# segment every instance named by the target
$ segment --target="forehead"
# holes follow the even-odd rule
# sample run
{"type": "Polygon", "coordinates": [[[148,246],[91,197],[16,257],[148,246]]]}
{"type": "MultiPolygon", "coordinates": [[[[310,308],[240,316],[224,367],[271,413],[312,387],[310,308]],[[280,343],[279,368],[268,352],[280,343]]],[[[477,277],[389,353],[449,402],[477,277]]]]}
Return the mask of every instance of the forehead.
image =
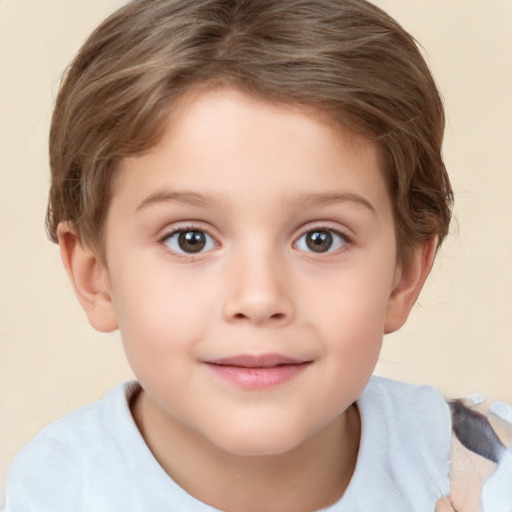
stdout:
{"type": "Polygon", "coordinates": [[[113,191],[113,200],[122,194],[138,204],[152,195],[176,190],[203,194],[223,200],[233,200],[233,194],[246,205],[263,198],[282,197],[299,198],[305,194],[334,195],[339,193],[366,196],[380,208],[387,199],[386,188],[380,169],[379,153],[376,145],[332,122],[326,115],[309,108],[264,101],[235,89],[226,87],[203,91],[194,91],[184,96],[174,107],[167,120],[165,130],[159,143],[142,156],[126,158],[122,161],[113,191]]]}

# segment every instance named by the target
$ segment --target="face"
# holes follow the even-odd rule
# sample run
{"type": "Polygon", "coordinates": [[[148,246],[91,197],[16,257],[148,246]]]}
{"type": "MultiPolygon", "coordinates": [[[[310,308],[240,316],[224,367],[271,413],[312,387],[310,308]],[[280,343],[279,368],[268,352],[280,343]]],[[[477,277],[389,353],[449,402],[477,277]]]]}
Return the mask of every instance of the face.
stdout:
{"type": "Polygon", "coordinates": [[[146,155],[125,160],[117,177],[106,225],[106,258],[110,294],[127,356],[143,388],[152,414],[202,437],[231,454],[273,454],[286,452],[325,430],[359,396],[374,368],[384,334],[390,298],[399,276],[392,211],[375,146],[326,123],[318,116],[285,106],[266,103],[230,88],[190,93],[171,114],[163,140],[146,155]]]}

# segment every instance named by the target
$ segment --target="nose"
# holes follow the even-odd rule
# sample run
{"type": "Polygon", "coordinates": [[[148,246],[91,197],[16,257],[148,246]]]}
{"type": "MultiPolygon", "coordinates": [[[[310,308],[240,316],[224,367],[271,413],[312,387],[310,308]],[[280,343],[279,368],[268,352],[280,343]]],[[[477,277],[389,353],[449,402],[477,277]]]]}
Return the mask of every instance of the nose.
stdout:
{"type": "Polygon", "coordinates": [[[245,322],[260,325],[266,324],[278,326],[285,326],[293,320],[294,314],[294,306],[290,291],[288,274],[282,261],[270,254],[251,254],[231,262],[228,273],[228,292],[223,305],[223,313],[225,320],[231,323],[245,322]]]}

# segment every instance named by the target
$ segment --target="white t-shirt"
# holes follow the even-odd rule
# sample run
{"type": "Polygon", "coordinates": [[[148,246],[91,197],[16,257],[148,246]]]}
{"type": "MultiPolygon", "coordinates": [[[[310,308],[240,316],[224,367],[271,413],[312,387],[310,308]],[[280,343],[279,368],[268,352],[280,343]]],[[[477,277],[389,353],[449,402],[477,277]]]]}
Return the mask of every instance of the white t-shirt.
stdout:
{"type": "MultiPolygon", "coordinates": [[[[80,409],[48,426],[19,453],[12,466],[7,479],[5,512],[210,512],[217,510],[191,497],[169,477],[154,458],[139,432],[130,412],[129,399],[137,388],[137,383],[127,383],[112,390],[100,401],[80,409]]],[[[357,403],[361,414],[362,424],[361,440],[356,469],[349,486],[340,501],[324,510],[330,512],[412,512],[433,512],[437,500],[449,492],[449,462],[451,439],[451,422],[449,408],[439,392],[428,386],[417,387],[373,376],[357,403]]]]}

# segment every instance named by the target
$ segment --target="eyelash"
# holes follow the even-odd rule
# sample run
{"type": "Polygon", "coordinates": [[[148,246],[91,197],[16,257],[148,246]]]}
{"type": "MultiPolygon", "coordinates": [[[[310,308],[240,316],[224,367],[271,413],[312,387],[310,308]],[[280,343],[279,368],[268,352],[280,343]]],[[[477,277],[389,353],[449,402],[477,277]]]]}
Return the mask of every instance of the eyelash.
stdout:
{"type": "MultiPolygon", "coordinates": [[[[325,232],[333,234],[343,240],[342,246],[334,250],[320,251],[297,249],[300,251],[314,256],[316,255],[324,258],[328,258],[333,256],[341,250],[346,251],[353,243],[350,236],[342,230],[336,229],[330,226],[322,225],[317,226],[308,226],[308,228],[302,231],[300,235],[296,238],[292,245],[295,249],[300,240],[307,234],[315,232],[325,232]]],[[[177,251],[170,248],[167,244],[172,237],[180,233],[195,232],[205,233],[214,243],[216,248],[220,245],[214,236],[209,233],[204,227],[195,225],[182,225],[177,226],[166,233],[158,239],[158,244],[166,250],[171,252],[175,255],[186,258],[193,258],[210,251],[214,249],[211,248],[204,252],[201,248],[197,253],[191,252],[190,253],[177,251]]]]}

